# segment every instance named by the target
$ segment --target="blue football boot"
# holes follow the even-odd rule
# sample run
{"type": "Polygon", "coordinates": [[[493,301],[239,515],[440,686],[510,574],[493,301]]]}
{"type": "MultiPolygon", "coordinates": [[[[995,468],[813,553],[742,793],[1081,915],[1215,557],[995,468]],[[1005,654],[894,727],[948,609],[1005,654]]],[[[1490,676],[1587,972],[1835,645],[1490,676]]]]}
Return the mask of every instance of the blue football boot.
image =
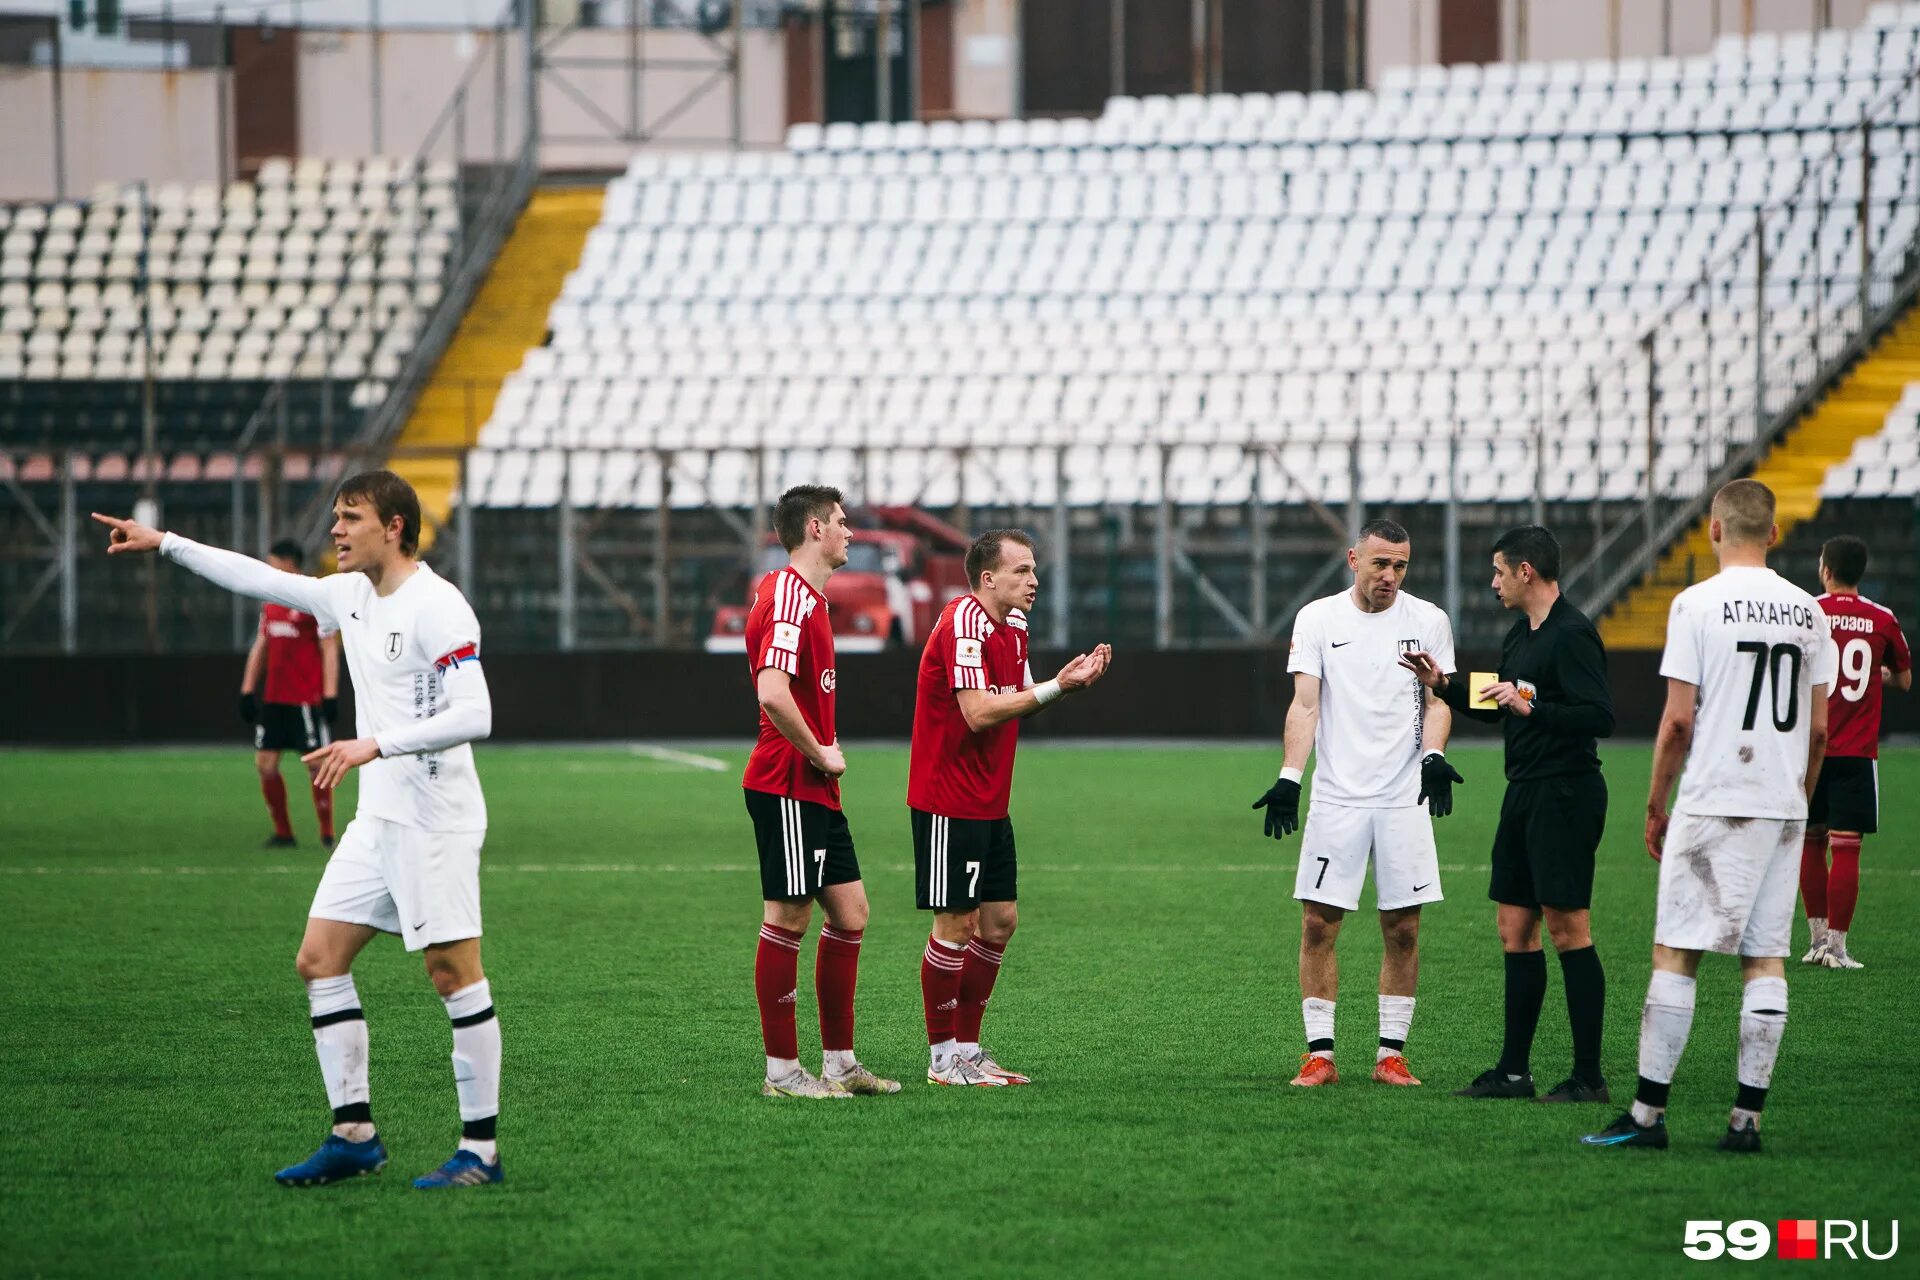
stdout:
{"type": "Polygon", "coordinates": [[[474,1186],[501,1182],[505,1179],[501,1162],[488,1163],[472,1150],[460,1149],[437,1170],[414,1179],[414,1188],[428,1189],[451,1187],[474,1186]]]}
{"type": "Polygon", "coordinates": [[[350,1142],[336,1135],[329,1135],[316,1151],[302,1162],[281,1170],[273,1176],[284,1187],[316,1187],[347,1179],[380,1173],[388,1162],[388,1153],[377,1136],[361,1143],[350,1142]]]}

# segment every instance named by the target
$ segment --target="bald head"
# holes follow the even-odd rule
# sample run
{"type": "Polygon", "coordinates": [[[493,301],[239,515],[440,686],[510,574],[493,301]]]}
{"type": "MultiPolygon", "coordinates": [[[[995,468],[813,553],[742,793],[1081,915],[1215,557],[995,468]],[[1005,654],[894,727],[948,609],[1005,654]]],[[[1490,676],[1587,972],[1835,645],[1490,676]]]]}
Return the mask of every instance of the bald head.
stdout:
{"type": "Polygon", "coordinates": [[[1722,543],[1765,549],[1771,545],[1774,533],[1776,506],[1775,494],[1765,484],[1749,479],[1738,479],[1728,483],[1717,492],[1712,502],[1711,516],[1720,526],[1722,543]]]}

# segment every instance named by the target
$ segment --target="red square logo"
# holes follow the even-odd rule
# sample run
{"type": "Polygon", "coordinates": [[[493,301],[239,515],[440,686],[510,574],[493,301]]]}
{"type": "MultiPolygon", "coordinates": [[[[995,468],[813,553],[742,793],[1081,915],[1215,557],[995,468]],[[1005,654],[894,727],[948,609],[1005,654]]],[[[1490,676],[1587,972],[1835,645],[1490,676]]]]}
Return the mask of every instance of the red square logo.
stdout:
{"type": "Polygon", "coordinates": [[[1783,1220],[1777,1222],[1777,1256],[1782,1259],[1797,1260],[1811,1260],[1818,1258],[1818,1224],[1816,1220],[1783,1220]]]}

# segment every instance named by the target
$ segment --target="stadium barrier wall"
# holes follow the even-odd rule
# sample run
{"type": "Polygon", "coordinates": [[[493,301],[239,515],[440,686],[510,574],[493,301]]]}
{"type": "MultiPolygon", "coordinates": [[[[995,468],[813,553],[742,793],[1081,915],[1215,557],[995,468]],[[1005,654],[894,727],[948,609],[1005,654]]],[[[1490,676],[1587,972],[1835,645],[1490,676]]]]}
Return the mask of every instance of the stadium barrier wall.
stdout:
{"type": "MultiPolygon", "coordinates": [[[[751,690],[740,657],[698,652],[500,653],[485,660],[495,708],[494,740],[518,742],[683,739],[751,741],[755,723],[751,690]]],[[[87,655],[0,658],[0,677],[12,695],[0,725],[0,743],[15,745],[96,745],[225,742],[244,749],[251,739],[238,717],[236,696],[244,659],[230,654],[161,656],[87,655]]],[[[1023,728],[1035,740],[1097,737],[1279,740],[1291,689],[1283,648],[1120,652],[1098,691],[1064,704],[1023,728]]],[[[918,657],[917,653],[841,656],[838,667],[838,720],[842,739],[902,739],[910,735],[918,657]]],[[[1624,652],[1610,655],[1618,738],[1650,738],[1666,697],[1656,653],[1624,652]]],[[[1920,734],[1920,697],[1890,696],[1886,705],[1888,734],[1920,734]]],[[[1455,731],[1459,740],[1495,741],[1495,731],[1461,719],[1455,731]]],[[[1040,650],[1032,663],[1038,676],[1055,671],[1065,655],[1040,650]]],[[[343,694],[342,732],[351,729],[351,698],[343,694]]]]}

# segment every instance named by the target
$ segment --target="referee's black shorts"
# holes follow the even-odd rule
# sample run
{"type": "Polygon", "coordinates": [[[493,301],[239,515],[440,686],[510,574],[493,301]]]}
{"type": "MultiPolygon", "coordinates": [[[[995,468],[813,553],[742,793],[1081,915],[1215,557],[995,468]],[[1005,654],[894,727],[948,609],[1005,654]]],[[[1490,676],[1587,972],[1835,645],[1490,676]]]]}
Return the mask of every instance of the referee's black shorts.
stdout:
{"type": "Polygon", "coordinates": [[[1584,909],[1590,907],[1597,849],[1604,829],[1608,795],[1603,775],[1595,772],[1510,783],[1506,789],[1492,852],[1489,897],[1499,903],[1534,908],[1546,906],[1564,910],[1584,909]]]}

